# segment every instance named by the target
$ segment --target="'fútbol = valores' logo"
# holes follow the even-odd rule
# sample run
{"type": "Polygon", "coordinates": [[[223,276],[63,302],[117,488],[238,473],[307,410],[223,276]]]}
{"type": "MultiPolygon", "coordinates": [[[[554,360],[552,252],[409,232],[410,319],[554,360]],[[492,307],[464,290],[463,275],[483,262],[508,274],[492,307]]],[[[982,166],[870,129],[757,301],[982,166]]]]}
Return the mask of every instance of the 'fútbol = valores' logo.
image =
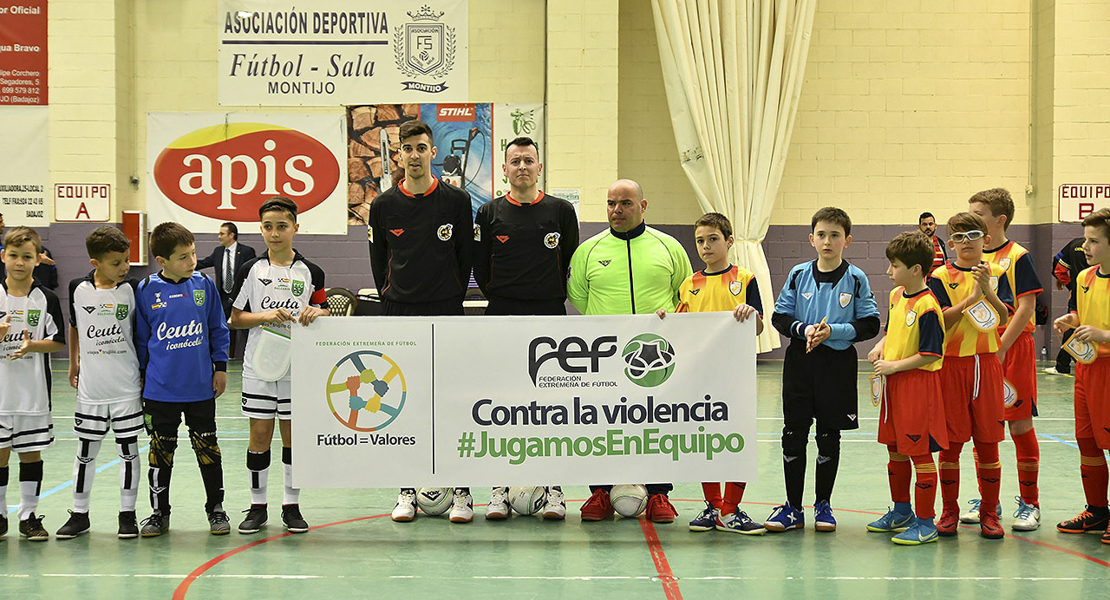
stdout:
{"type": "Polygon", "coordinates": [[[675,366],[675,351],[670,342],[657,334],[646,333],[635,336],[627,343],[621,353],[622,357],[626,364],[625,375],[634,383],[643,387],[655,387],[665,382],[673,373],[675,366]]]}
{"type": "Polygon", "coordinates": [[[359,350],[346,355],[335,364],[328,377],[326,384],[327,401],[332,413],[339,422],[349,429],[362,432],[380,431],[393,422],[403,409],[407,394],[407,388],[403,372],[394,360],[388,356],[374,350],[359,350]]]}

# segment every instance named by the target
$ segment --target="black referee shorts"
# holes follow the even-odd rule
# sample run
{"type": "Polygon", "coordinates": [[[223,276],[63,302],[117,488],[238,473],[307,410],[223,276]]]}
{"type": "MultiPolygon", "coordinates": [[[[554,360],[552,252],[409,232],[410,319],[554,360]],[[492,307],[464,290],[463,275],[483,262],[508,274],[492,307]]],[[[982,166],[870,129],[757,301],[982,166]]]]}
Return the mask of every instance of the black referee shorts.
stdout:
{"type": "Polygon", "coordinates": [[[489,295],[485,315],[566,315],[565,299],[555,299],[533,300],[515,299],[489,295]]]}
{"type": "Polygon", "coordinates": [[[381,316],[451,316],[464,314],[463,306],[461,297],[456,297],[443,300],[420,303],[402,303],[381,299],[381,316]]]}
{"type": "Polygon", "coordinates": [[[787,348],[783,369],[783,412],[786,428],[807,431],[815,418],[819,430],[849,430],[858,428],[858,356],[854,346],[841,350],[834,350],[825,345],[820,345],[807,354],[805,350],[805,341],[794,339],[787,348]]]}

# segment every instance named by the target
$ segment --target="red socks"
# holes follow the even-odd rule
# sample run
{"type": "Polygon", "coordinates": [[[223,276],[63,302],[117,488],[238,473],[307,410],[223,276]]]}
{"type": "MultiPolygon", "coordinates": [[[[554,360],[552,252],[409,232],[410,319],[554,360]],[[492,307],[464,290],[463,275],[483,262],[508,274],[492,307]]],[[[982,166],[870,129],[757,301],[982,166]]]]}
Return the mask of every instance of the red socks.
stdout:
{"type": "Polygon", "coordinates": [[[1030,430],[1024,434],[1011,436],[1016,446],[1017,470],[1019,485],[1019,492],[1022,500],[1027,504],[1039,507],[1039,490],[1038,486],[1039,464],[1039,446],[1034,429],[1030,430]]]}
{"type": "Polygon", "coordinates": [[[1107,489],[1110,476],[1103,451],[1097,445],[1094,438],[1081,437],[1076,439],[1081,455],[1081,476],[1087,505],[1098,507],[1106,507],[1108,502],[1107,489]]]}

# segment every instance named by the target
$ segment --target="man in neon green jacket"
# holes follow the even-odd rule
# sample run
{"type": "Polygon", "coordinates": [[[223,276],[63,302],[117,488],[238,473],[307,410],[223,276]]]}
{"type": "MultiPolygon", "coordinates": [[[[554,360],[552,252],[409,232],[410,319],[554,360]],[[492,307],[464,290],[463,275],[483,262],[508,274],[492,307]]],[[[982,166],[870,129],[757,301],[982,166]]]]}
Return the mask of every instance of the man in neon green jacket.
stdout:
{"type": "MultiPolygon", "coordinates": [[[[621,179],[610,185],[607,197],[607,215],[610,228],[582,243],[572,256],[567,289],[568,300],[584,315],[650,314],[662,309],[672,312],[677,303],[679,286],[693,273],[687,253],[673,237],[645,225],[642,215],[648,206],[641,187],[636,181],[621,179]]],[[[673,487],[669,484],[648,484],[647,518],[655,522],[672,523],[678,514],[666,496],[673,487]]],[[[582,521],[597,521],[609,518],[614,513],[609,496],[610,486],[591,486],[592,496],[581,508],[582,521]]]]}

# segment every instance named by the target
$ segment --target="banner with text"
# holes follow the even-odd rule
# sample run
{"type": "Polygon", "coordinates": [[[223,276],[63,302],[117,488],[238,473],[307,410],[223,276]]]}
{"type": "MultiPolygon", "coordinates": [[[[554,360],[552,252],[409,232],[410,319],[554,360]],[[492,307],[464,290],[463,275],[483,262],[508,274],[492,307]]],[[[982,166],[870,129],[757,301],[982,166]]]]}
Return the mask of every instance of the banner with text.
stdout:
{"type": "Polygon", "coordinates": [[[346,0],[317,0],[309,5],[288,0],[219,0],[218,104],[250,106],[332,106],[364,103],[369,100],[387,102],[464,102],[468,100],[468,9],[467,0],[364,0],[355,8],[346,0]]]}
{"type": "Polygon", "coordinates": [[[48,105],[48,29],[47,0],[22,0],[0,5],[0,105],[48,105]]]}
{"type": "Polygon", "coordinates": [[[256,231],[259,221],[258,208],[272,196],[285,196],[297,202],[300,233],[319,234],[347,234],[344,205],[346,165],[342,115],[312,114],[149,113],[147,134],[147,208],[152,226],[168,220],[179,222],[195,232],[216,232],[224,221],[234,222],[246,231],[256,231]]]}
{"type": "Polygon", "coordinates": [[[294,470],[294,485],[306,488],[436,486],[471,486],[658,482],[755,481],[757,474],[754,322],[737,323],[729,313],[673,314],[661,321],[653,315],[586,317],[321,318],[308,328],[294,327],[293,347],[304,349],[292,363],[292,409],[298,421],[292,436],[300,464],[312,467],[294,470]]]}
{"type": "Polygon", "coordinates": [[[48,155],[49,135],[49,106],[0,106],[0,130],[3,134],[3,143],[0,147],[0,210],[7,226],[48,227],[51,221],[48,199],[49,163],[48,155]]]}

